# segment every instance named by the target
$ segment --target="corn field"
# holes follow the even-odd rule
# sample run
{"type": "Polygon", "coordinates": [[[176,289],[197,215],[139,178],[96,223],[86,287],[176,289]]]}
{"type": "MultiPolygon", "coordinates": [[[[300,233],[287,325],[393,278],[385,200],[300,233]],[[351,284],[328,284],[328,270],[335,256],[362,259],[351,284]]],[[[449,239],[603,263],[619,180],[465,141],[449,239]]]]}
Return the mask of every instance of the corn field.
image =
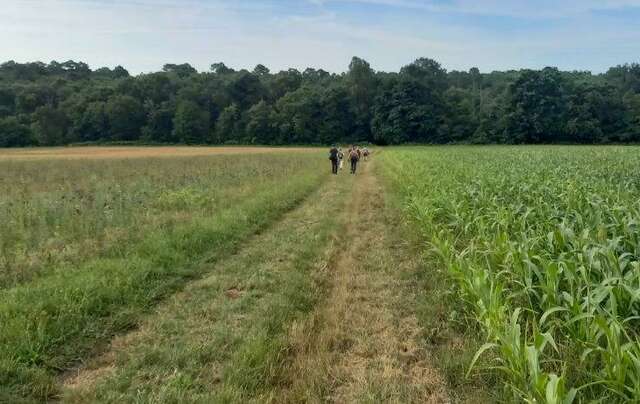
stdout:
{"type": "Polygon", "coordinates": [[[599,401],[608,402],[628,402],[640,399],[640,344],[638,340],[640,321],[640,147],[541,147],[450,147],[398,149],[387,152],[383,157],[387,177],[401,193],[407,212],[418,227],[432,255],[450,280],[454,309],[463,311],[467,326],[479,328],[484,342],[469,365],[469,372],[495,372],[504,380],[504,396],[506,401],[563,403],[599,401]]]}

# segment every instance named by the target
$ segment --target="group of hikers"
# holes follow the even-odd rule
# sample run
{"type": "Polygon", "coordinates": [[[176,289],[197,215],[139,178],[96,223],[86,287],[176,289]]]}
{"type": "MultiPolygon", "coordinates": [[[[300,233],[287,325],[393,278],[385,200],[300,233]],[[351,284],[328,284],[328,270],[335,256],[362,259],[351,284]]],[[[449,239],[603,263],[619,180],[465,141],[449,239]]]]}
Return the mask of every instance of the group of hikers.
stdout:
{"type": "Polygon", "coordinates": [[[343,162],[345,158],[349,160],[350,164],[350,174],[356,174],[358,162],[362,159],[365,161],[369,158],[370,152],[366,146],[362,148],[353,144],[345,154],[340,147],[333,145],[329,152],[329,159],[331,162],[332,170],[332,174],[338,174],[339,170],[342,170],[343,166],[343,162]]]}

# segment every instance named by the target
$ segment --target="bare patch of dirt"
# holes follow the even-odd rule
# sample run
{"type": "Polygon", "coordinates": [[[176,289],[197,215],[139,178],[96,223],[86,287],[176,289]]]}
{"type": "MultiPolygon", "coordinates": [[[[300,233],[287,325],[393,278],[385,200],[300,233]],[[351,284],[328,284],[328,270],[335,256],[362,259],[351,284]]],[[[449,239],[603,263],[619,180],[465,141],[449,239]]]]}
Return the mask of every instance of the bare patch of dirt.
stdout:
{"type": "Polygon", "coordinates": [[[234,287],[225,291],[225,296],[231,299],[237,299],[241,297],[243,292],[240,290],[234,287]]]}
{"type": "Polygon", "coordinates": [[[144,331],[139,329],[126,334],[115,337],[102,353],[94,357],[86,363],[68,371],[61,375],[61,385],[66,389],[73,391],[78,391],[92,388],[96,383],[115,371],[115,365],[117,353],[121,348],[125,346],[138,335],[144,331]]]}

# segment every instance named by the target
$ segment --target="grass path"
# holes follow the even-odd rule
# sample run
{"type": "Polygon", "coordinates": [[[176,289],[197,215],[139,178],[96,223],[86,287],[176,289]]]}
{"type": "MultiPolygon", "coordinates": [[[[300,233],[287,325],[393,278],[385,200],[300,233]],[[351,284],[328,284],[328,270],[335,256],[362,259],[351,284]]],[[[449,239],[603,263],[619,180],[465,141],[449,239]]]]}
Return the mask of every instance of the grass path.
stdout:
{"type": "Polygon", "coordinates": [[[402,236],[397,213],[385,204],[384,192],[373,171],[373,162],[363,165],[354,185],[348,206],[344,232],[331,262],[328,292],[324,300],[309,317],[304,327],[300,327],[292,333],[291,342],[298,354],[292,362],[293,384],[280,392],[279,402],[350,402],[449,403],[444,381],[431,363],[431,358],[424,348],[423,333],[416,317],[414,301],[418,285],[414,276],[420,268],[420,260],[402,236]]]}
{"type": "Polygon", "coordinates": [[[209,277],[191,284],[152,314],[137,331],[114,340],[109,350],[63,380],[63,402],[413,402],[448,403],[443,380],[432,365],[424,346],[413,303],[417,286],[411,275],[419,269],[419,261],[402,238],[394,211],[386,206],[383,191],[375,176],[371,162],[363,164],[357,177],[343,174],[328,181],[315,194],[271,228],[252,238],[239,253],[218,264],[209,277]]]}

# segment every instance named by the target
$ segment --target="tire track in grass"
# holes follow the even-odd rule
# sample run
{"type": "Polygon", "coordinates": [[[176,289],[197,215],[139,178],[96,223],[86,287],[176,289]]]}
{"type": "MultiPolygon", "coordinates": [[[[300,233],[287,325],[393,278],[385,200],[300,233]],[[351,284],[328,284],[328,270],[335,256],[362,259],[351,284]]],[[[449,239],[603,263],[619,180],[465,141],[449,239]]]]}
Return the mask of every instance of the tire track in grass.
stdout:
{"type": "Polygon", "coordinates": [[[424,347],[423,331],[418,324],[414,304],[417,285],[411,276],[419,270],[420,258],[413,253],[401,236],[397,216],[385,206],[383,191],[372,171],[372,163],[364,164],[359,174],[354,178],[352,195],[347,210],[345,229],[330,266],[329,289],[324,300],[303,324],[291,329],[290,342],[294,354],[287,369],[288,383],[278,393],[274,402],[334,402],[339,403],[362,402],[411,402],[444,403],[450,402],[443,379],[431,362],[431,357],[424,347]]]}
{"type": "Polygon", "coordinates": [[[149,317],[137,331],[115,339],[107,353],[96,359],[62,381],[64,402],[238,402],[250,400],[269,401],[275,396],[273,392],[283,381],[283,365],[289,355],[287,334],[290,327],[312,310],[322,294],[322,285],[327,276],[325,251],[332,251],[332,245],[344,218],[341,213],[349,194],[349,181],[333,177],[305,202],[263,233],[254,237],[235,255],[217,264],[209,277],[192,283],[182,292],[174,296],[149,317]]]}
{"type": "Polygon", "coordinates": [[[45,401],[57,395],[55,380],[60,373],[92,354],[116,334],[137,325],[139,318],[154,307],[161,300],[181,289],[190,280],[199,278],[208,272],[202,260],[220,260],[236,250],[252,235],[271,225],[306,199],[328,176],[315,174],[297,177],[277,188],[266,190],[213,216],[178,227],[169,233],[153,232],[136,249],[136,254],[109,260],[96,259],[86,266],[84,271],[59,272],[35,281],[0,293],[0,401],[13,402],[23,399],[45,401]]]}

